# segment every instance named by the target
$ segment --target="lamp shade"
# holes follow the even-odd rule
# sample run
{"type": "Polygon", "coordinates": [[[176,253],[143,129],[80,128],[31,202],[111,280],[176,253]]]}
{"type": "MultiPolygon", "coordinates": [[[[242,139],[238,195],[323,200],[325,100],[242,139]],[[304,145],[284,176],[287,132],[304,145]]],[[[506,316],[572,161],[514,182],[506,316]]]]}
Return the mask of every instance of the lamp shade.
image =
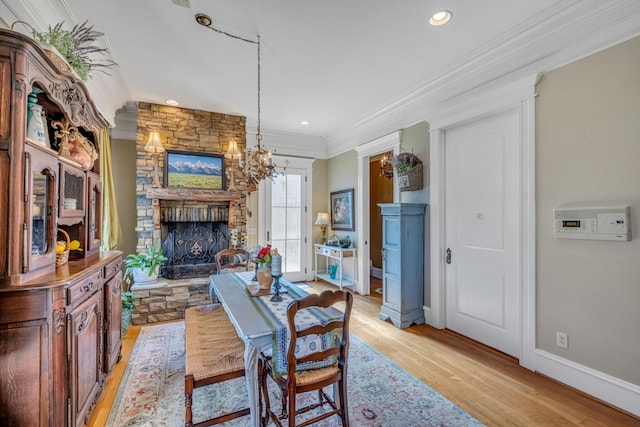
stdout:
{"type": "Polygon", "coordinates": [[[315,225],[326,225],[330,224],[330,220],[329,213],[323,212],[319,212],[317,215],[316,222],[315,220],[315,225]]]}
{"type": "Polygon", "coordinates": [[[160,133],[157,131],[151,131],[147,142],[145,146],[145,151],[152,153],[161,153],[165,151],[162,145],[160,137],[160,133]]]}
{"type": "Polygon", "coordinates": [[[241,155],[240,151],[238,150],[237,143],[235,139],[234,139],[229,142],[229,146],[224,156],[227,158],[234,159],[240,159],[241,155]]]}

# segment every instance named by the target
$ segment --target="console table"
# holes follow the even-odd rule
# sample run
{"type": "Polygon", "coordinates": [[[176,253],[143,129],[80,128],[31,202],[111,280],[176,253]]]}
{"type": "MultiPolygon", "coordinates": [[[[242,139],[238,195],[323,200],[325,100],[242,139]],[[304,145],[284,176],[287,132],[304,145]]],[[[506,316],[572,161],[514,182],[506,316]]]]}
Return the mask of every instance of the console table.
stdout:
{"type": "Polygon", "coordinates": [[[337,246],[333,246],[320,244],[314,244],[315,248],[315,261],[316,271],[315,278],[316,282],[320,278],[330,283],[337,285],[342,289],[343,286],[353,286],[355,281],[354,277],[348,277],[343,274],[343,262],[345,258],[349,258],[352,261],[353,273],[355,276],[356,268],[356,248],[342,248],[337,246]],[[328,269],[329,261],[334,259],[334,263],[338,265],[335,278],[331,278],[328,269]],[[327,269],[322,272],[319,271],[318,266],[318,256],[325,256],[327,263],[327,269]]]}

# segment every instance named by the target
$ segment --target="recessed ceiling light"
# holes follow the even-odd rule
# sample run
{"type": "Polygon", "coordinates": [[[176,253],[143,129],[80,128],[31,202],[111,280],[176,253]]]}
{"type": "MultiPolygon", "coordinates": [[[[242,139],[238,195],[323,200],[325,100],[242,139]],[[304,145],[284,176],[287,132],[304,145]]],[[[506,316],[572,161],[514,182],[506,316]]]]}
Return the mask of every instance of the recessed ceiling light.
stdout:
{"type": "Polygon", "coordinates": [[[300,125],[305,126],[307,126],[311,124],[309,123],[311,122],[304,120],[300,122],[300,125]]]}
{"type": "Polygon", "coordinates": [[[429,23],[434,26],[439,26],[449,22],[452,17],[452,13],[449,11],[445,10],[434,13],[431,17],[430,16],[429,23]]]}
{"type": "Polygon", "coordinates": [[[166,104],[171,106],[175,106],[179,105],[179,102],[175,100],[170,99],[165,101],[166,104]]]}

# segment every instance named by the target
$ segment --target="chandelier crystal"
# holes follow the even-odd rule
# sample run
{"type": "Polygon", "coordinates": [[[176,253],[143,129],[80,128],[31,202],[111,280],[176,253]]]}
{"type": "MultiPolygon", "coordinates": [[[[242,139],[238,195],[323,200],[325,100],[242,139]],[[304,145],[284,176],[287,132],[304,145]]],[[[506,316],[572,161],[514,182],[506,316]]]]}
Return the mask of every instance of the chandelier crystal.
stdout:
{"type": "Polygon", "coordinates": [[[265,148],[262,144],[261,125],[261,42],[259,34],[257,37],[257,41],[251,40],[217,29],[212,26],[212,20],[209,16],[200,13],[195,15],[196,22],[201,25],[232,38],[244,41],[248,43],[257,44],[257,126],[256,139],[257,143],[254,149],[251,149],[247,146],[245,154],[245,160],[239,159],[239,167],[245,178],[248,192],[256,190],[260,182],[267,178],[272,179],[277,175],[275,171],[276,165],[272,160],[270,151],[265,148]]]}

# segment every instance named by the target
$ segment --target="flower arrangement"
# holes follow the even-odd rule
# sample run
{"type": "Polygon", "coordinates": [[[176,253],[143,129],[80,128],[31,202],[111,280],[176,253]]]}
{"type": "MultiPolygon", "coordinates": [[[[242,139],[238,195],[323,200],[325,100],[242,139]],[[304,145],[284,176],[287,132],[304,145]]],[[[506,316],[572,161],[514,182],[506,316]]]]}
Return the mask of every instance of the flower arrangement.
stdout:
{"type": "Polygon", "coordinates": [[[273,255],[277,254],[277,249],[272,255],[272,247],[270,243],[264,247],[261,247],[256,253],[255,262],[260,265],[261,268],[268,268],[271,266],[272,256],[273,255]]]}

